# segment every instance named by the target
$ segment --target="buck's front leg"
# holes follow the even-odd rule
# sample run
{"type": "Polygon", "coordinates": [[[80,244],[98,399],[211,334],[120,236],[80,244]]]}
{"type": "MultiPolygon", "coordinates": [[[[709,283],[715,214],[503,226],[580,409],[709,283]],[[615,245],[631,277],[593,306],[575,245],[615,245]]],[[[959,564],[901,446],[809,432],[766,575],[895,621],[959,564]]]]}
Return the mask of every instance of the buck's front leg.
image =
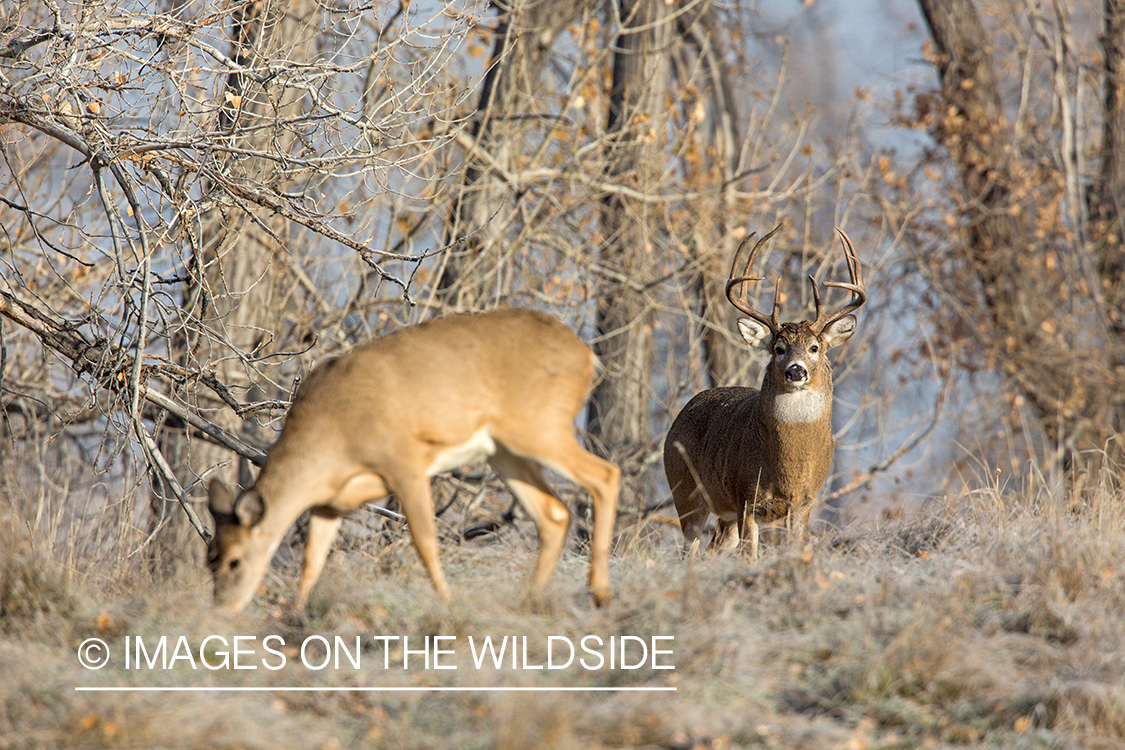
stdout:
{"type": "Polygon", "coordinates": [[[716,521],[715,529],[708,550],[718,553],[734,552],[738,549],[741,536],[739,530],[739,525],[735,519],[725,520],[720,516],[716,521]]]}
{"type": "Polygon", "coordinates": [[[799,548],[803,546],[806,539],[809,538],[815,541],[816,537],[812,535],[808,527],[812,506],[811,502],[791,505],[790,510],[785,517],[785,526],[786,536],[793,548],[799,548]]]}
{"type": "Polygon", "coordinates": [[[810,517],[815,498],[811,498],[797,514],[796,532],[795,539],[799,547],[803,545],[806,539],[816,543],[817,537],[813,535],[809,526],[810,517]]]}
{"type": "Polygon", "coordinates": [[[750,504],[746,504],[740,516],[739,523],[739,537],[743,542],[744,548],[749,547],[750,556],[752,560],[757,560],[759,555],[759,527],[754,514],[754,508],[750,504]]]}

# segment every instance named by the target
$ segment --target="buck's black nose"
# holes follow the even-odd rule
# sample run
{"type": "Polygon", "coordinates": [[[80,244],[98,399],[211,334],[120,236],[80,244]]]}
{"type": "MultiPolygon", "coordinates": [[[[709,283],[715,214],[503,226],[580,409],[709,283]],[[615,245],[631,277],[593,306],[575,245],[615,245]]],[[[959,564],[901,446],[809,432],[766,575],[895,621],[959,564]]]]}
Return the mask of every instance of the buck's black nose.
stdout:
{"type": "Polygon", "coordinates": [[[785,377],[788,382],[803,382],[807,380],[808,374],[806,369],[802,366],[798,364],[793,364],[788,367],[785,372],[785,377]]]}

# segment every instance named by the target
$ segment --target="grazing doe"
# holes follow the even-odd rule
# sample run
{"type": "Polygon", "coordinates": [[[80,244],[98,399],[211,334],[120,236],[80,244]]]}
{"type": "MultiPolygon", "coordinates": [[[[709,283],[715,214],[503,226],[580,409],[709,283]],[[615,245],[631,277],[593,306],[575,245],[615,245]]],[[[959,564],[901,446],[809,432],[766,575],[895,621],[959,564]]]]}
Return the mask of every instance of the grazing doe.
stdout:
{"type": "Polygon", "coordinates": [[[853,312],[867,301],[861,269],[850,239],[838,227],[852,283],[824,282],[824,286],[846,289],[854,295],[847,305],[825,315],[814,278],[809,276],[816,308],[816,320],[780,323],[779,278],[770,317],[747,304],[745,283],[760,281],[764,277],[748,275],[760,247],[781,229],[780,225],[755,244],[741,274],[736,276],[739,260],[753,233],[739,246],[725,290],[731,305],[751,317],[738,319],[739,332],[749,344],[772,354],[759,389],[744,387],[716,387],[693,396],[672,423],[664,445],[664,466],[688,549],[699,539],[710,512],[719,517],[711,547],[732,548],[748,538],[751,554],[757,556],[759,524],[787,520],[801,539],[806,531],[811,508],[829,472],[834,449],[831,425],[833,398],[832,367],[826,351],[849,340],[857,325],[853,312]],[[737,286],[740,296],[731,295],[737,286]]]}
{"type": "Polygon", "coordinates": [[[618,467],[583,450],[576,437],[573,422],[584,404],[595,370],[595,356],[571,329],[547,315],[519,308],[440,318],[386,335],[316,367],[300,386],[278,441],[270,450],[255,484],[235,498],[221,481],[210,484],[210,508],[217,526],[209,551],[216,606],[235,614],[252,598],[282,537],[304,511],[312,511],[296,604],[302,608],[323,567],[342,517],[366,503],[394,493],[405,515],[416,548],[441,599],[449,599],[449,589],[440,566],[430,477],[463,464],[487,461],[502,478],[539,528],[540,551],[530,587],[540,592],[553,571],[565,539],[570,513],[544,480],[545,466],[582,485],[593,497],[594,520],[589,585],[598,605],[609,600],[608,560],[620,474],[618,467]]]}

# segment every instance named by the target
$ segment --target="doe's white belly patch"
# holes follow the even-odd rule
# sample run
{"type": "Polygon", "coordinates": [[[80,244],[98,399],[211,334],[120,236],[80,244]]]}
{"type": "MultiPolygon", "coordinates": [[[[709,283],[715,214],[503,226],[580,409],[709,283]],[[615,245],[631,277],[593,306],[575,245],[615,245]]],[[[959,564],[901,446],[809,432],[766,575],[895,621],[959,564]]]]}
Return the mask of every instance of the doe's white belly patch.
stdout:
{"type": "Polygon", "coordinates": [[[774,414],[779,421],[790,423],[804,423],[813,422],[820,418],[825,408],[826,400],[823,393],[807,389],[803,389],[790,393],[785,393],[777,395],[774,402],[774,414]]]}
{"type": "Polygon", "coordinates": [[[439,453],[425,473],[428,478],[462,465],[480,463],[496,453],[497,447],[490,433],[490,428],[486,426],[476,431],[466,442],[449,448],[439,453]]]}

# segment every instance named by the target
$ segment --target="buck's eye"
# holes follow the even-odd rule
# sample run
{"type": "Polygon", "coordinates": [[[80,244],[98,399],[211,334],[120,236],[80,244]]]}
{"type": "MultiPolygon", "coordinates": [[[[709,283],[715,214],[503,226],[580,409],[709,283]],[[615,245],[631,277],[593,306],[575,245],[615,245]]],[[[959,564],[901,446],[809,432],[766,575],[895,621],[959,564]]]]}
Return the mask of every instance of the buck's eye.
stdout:
{"type": "Polygon", "coordinates": [[[810,352],[814,353],[818,352],[819,348],[819,346],[814,344],[810,348],[810,352]]]}
{"type": "Polygon", "coordinates": [[[784,347],[780,346],[776,346],[778,347],[775,347],[775,352],[778,356],[782,355],[786,352],[785,351],[784,347]]]}

